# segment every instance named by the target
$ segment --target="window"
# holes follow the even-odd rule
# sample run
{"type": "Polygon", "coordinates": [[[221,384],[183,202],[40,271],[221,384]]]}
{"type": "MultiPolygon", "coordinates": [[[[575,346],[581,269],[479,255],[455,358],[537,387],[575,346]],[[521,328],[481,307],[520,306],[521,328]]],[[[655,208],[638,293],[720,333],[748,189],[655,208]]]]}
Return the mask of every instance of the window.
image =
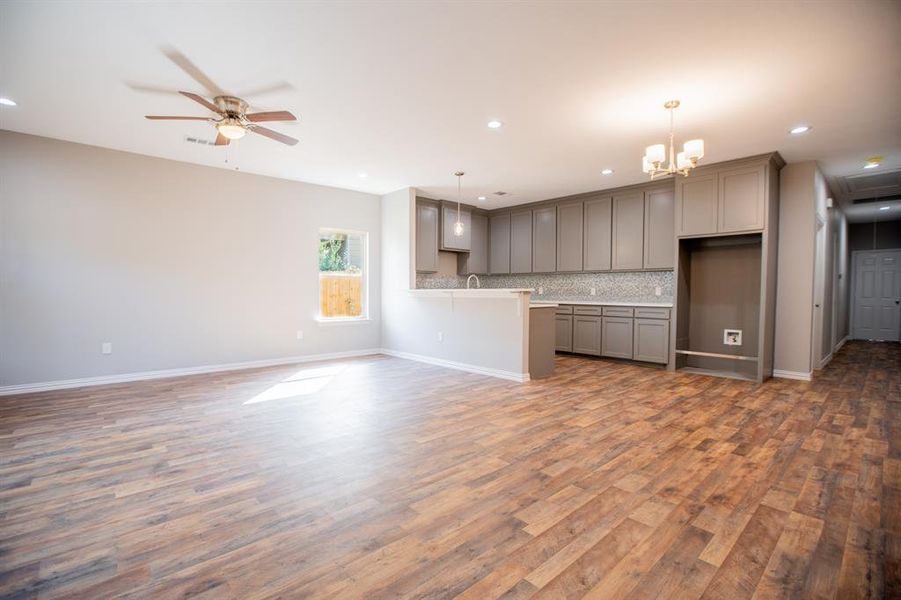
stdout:
{"type": "Polygon", "coordinates": [[[368,318],[367,283],[368,234],[361,232],[322,229],[319,233],[319,286],[320,306],[319,317],[323,320],[362,320],[368,318]]]}

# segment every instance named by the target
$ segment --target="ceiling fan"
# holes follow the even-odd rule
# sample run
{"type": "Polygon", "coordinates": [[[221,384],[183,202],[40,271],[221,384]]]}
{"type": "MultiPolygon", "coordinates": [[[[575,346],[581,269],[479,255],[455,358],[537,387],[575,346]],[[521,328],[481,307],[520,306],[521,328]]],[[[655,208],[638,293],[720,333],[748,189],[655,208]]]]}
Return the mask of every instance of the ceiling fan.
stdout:
{"type": "Polygon", "coordinates": [[[217,146],[228,145],[230,141],[242,138],[249,131],[261,135],[290,146],[296,145],[298,140],[257,124],[263,122],[292,121],[298,120],[293,114],[287,111],[275,111],[251,113],[247,113],[248,104],[243,99],[232,96],[222,95],[214,97],[212,102],[197,94],[179,90],[180,94],[195,101],[218,115],[218,117],[172,116],[147,115],[146,118],[152,120],[180,120],[207,121],[214,124],[218,133],[215,143],[217,146]]]}

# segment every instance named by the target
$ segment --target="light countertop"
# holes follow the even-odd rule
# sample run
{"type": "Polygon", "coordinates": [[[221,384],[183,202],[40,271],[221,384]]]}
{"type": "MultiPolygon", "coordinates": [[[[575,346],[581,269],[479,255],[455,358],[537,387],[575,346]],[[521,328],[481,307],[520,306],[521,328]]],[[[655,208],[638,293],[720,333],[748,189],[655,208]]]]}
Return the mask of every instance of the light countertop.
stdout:
{"type": "MultiPolygon", "coordinates": [[[[555,303],[559,305],[580,305],[603,306],[620,306],[637,307],[670,308],[673,306],[672,302],[634,302],[624,301],[602,300],[569,300],[556,299],[552,300],[547,300],[547,302],[555,303]]],[[[533,303],[543,303],[545,300],[535,298],[533,303]]]]}

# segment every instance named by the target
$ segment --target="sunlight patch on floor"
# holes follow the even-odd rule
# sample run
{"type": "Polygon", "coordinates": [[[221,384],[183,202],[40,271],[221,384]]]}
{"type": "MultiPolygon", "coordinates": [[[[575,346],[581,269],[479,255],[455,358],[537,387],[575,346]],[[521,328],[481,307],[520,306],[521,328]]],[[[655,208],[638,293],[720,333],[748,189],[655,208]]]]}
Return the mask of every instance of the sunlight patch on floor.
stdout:
{"type": "Polygon", "coordinates": [[[329,384],[335,376],[345,371],[346,365],[331,365],[329,366],[305,368],[283,379],[278,383],[260,393],[242,404],[246,405],[305,396],[319,392],[329,384]]]}

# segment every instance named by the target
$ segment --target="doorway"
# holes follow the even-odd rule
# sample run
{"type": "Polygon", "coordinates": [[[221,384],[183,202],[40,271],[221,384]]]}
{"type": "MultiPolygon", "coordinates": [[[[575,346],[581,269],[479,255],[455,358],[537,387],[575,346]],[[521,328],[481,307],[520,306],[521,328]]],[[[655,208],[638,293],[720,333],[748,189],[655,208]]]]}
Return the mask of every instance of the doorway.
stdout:
{"type": "Polygon", "coordinates": [[[901,340],[901,274],[901,250],[889,250],[887,251],[855,251],[853,261],[852,318],[852,336],[857,339],[888,341],[897,341],[901,340]]]}

